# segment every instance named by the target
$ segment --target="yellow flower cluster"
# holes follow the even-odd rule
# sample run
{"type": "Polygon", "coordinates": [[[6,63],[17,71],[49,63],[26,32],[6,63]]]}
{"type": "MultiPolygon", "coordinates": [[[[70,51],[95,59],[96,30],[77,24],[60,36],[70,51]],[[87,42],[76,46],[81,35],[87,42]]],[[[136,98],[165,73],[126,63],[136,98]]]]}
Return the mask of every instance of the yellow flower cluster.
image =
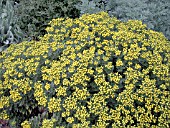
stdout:
{"type": "MultiPolygon", "coordinates": [[[[56,96],[66,96],[67,95],[66,90],[68,88],[60,86],[56,89],[56,96]]],[[[64,83],[66,83],[66,81],[62,84],[65,85],[64,83]]],[[[65,80],[66,80],[66,79],[65,78],[65,80]]]]}
{"type": "Polygon", "coordinates": [[[75,117],[80,121],[83,123],[86,122],[90,115],[90,113],[89,115],[86,111],[86,109],[83,105],[81,108],[76,109],[76,112],[75,117]]]}
{"type": "Polygon", "coordinates": [[[42,123],[42,126],[39,128],[54,128],[54,124],[56,121],[57,120],[53,118],[51,119],[44,119],[42,123]]]}
{"type": "Polygon", "coordinates": [[[9,116],[6,111],[5,109],[3,112],[0,112],[0,119],[5,120],[9,120],[9,116]]]}
{"type": "Polygon", "coordinates": [[[15,102],[16,102],[21,99],[23,98],[21,96],[17,89],[13,89],[15,90],[10,90],[10,98],[15,102]]]}
{"type": "Polygon", "coordinates": [[[9,105],[9,97],[3,96],[0,98],[0,109],[1,109],[6,106],[7,108],[9,105]]]}
{"type": "Polygon", "coordinates": [[[53,97],[53,99],[52,97],[48,103],[48,108],[50,113],[54,112],[58,112],[62,109],[60,107],[61,103],[61,99],[59,99],[61,98],[57,99],[53,97]]]}
{"type": "Polygon", "coordinates": [[[42,85],[40,81],[37,81],[37,84],[36,82],[34,86],[35,88],[34,96],[36,100],[37,100],[39,105],[41,105],[45,107],[47,102],[47,96],[46,98],[44,91],[43,93],[42,85]]]}
{"type": "Polygon", "coordinates": [[[67,120],[67,122],[71,124],[73,121],[74,123],[74,118],[72,117],[68,117],[67,120]]]}
{"type": "Polygon", "coordinates": [[[27,121],[25,121],[22,123],[21,124],[22,128],[31,128],[31,123],[30,122],[26,120],[27,121]]]}
{"type": "Polygon", "coordinates": [[[86,90],[88,89],[80,89],[76,87],[75,89],[76,89],[74,93],[73,94],[74,98],[78,99],[79,100],[85,100],[87,96],[90,96],[90,93],[86,90]]]}
{"type": "MultiPolygon", "coordinates": [[[[20,102],[21,96],[28,95],[32,92],[39,105],[46,107],[50,113],[61,113],[61,115],[70,126],[74,128],[84,127],[103,128],[110,126],[115,127],[168,127],[170,118],[170,110],[169,69],[170,65],[168,61],[170,58],[169,54],[170,50],[170,44],[161,33],[155,32],[151,30],[147,30],[145,25],[140,21],[134,21],[130,20],[124,23],[114,18],[110,18],[108,14],[104,12],[97,13],[99,14],[84,15],[78,19],[73,20],[68,18],[65,20],[62,18],[54,19],[48,24],[52,25],[46,29],[48,33],[42,37],[40,41],[23,42],[17,45],[11,45],[7,51],[0,56],[0,62],[4,62],[0,66],[0,71],[2,68],[2,76],[0,80],[0,109],[4,109],[12,104],[11,99],[15,102],[20,102]],[[97,118],[92,117],[94,114],[97,118]],[[95,120],[93,124],[91,120],[95,120]]],[[[42,121],[42,128],[54,127],[54,121],[46,119],[42,121]]],[[[27,127],[28,122],[24,122],[22,127],[27,127]]]]}

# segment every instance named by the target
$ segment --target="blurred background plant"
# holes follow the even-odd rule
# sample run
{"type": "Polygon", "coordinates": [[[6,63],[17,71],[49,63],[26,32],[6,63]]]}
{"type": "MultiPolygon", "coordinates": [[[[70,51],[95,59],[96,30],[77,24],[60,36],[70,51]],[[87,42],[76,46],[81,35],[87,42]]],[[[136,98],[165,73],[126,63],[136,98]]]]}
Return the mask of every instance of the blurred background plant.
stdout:
{"type": "Polygon", "coordinates": [[[106,11],[106,4],[108,0],[80,0],[80,2],[78,2],[75,6],[76,8],[80,10],[80,16],[81,16],[86,13],[92,14],[95,13],[102,11],[106,11]]]}
{"type": "Polygon", "coordinates": [[[14,2],[9,0],[0,0],[0,52],[6,49],[10,44],[15,43],[19,43],[24,37],[25,36],[24,32],[20,29],[19,25],[16,24],[17,20],[17,18],[14,13],[14,2]]]}
{"type": "Polygon", "coordinates": [[[44,36],[42,35],[46,34],[45,28],[49,25],[48,24],[52,19],[60,17],[64,17],[75,18],[79,16],[79,11],[73,5],[77,3],[79,1],[77,0],[13,0],[17,3],[17,7],[13,10],[15,10],[15,14],[18,18],[18,20],[17,24],[20,24],[21,29],[27,34],[27,38],[29,38],[29,40],[36,39],[34,40],[39,40],[39,36],[44,36]]]}

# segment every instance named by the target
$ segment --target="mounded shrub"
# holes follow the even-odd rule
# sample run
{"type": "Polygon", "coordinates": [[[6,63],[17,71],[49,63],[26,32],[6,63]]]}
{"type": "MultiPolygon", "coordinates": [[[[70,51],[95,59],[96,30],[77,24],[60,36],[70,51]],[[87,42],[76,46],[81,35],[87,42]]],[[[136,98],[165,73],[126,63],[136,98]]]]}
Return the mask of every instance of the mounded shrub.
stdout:
{"type": "Polygon", "coordinates": [[[104,12],[94,14],[87,14],[83,15],[78,19],[62,18],[54,19],[48,24],[51,26],[46,28],[48,34],[44,35],[40,41],[23,42],[19,44],[10,46],[0,57],[0,111],[1,113],[0,118],[4,119],[9,119],[10,125],[17,127],[39,127],[43,128],[64,127],[71,127],[75,128],[82,127],[102,128],[113,127],[150,127],[154,128],[159,127],[168,127],[170,124],[170,100],[169,69],[170,65],[168,61],[170,58],[169,54],[170,50],[170,44],[163,34],[150,30],[146,29],[146,25],[140,21],[134,20],[130,20],[127,22],[122,22],[114,18],[110,18],[108,14],[104,12]]]}

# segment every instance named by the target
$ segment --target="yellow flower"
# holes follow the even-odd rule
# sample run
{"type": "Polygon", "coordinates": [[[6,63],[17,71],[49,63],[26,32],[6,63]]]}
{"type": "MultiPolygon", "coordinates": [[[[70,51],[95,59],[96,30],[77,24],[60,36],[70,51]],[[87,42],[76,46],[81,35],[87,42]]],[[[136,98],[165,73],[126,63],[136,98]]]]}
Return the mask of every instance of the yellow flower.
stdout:
{"type": "Polygon", "coordinates": [[[100,38],[95,38],[95,41],[100,41],[100,38]]]}
{"type": "Polygon", "coordinates": [[[75,68],[73,67],[69,67],[68,70],[71,74],[72,73],[75,71],[75,68]]]}
{"type": "Polygon", "coordinates": [[[5,109],[4,111],[0,113],[0,119],[9,120],[9,117],[5,109]]]}
{"type": "Polygon", "coordinates": [[[129,60],[128,65],[132,65],[132,61],[131,63],[129,60]]]}
{"type": "Polygon", "coordinates": [[[116,56],[119,56],[121,53],[121,51],[117,50],[115,52],[116,56]]]}
{"type": "Polygon", "coordinates": [[[113,68],[112,62],[108,62],[107,65],[104,66],[109,69],[113,68]]]}
{"type": "Polygon", "coordinates": [[[73,123],[74,122],[74,118],[72,117],[68,117],[66,121],[69,123],[73,123]]]}
{"type": "Polygon", "coordinates": [[[64,78],[63,81],[63,85],[69,85],[70,83],[70,81],[68,79],[64,78]]]}
{"type": "Polygon", "coordinates": [[[106,61],[110,60],[109,59],[109,57],[103,56],[103,60],[106,61]]]}
{"type": "Polygon", "coordinates": [[[62,117],[70,116],[70,112],[71,111],[67,110],[66,111],[62,113],[62,117]]]}
{"type": "Polygon", "coordinates": [[[94,72],[94,70],[90,69],[88,69],[87,72],[88,73],[92,75],[94,72]]]}
{"type": "Polygon", "coordinates": [[[135,69],[138,69],[142,67],[138,64],[135,64],[135,69]]]}
{"type": "Polygon", "coordinates": [[[99,49],[98,51],[98,55],[101,55],[105,52],[103,50],[99,49]]]}
{"type": "Polygon", "coordinates": [[[103,67],[96,67],[96,71],[99,73],[103,73],[103,67]]]}
{"type": "Polygon", "coordinates": [[[48,83],[46,83],[45,88],[47,91],[50,89],[50,84],[48,83]]]}
{"type": "Polygon", "coordinates": [[[123,63],[119,58],[116,63],[116,66],[122,66],[123,64],[123,63]]]}

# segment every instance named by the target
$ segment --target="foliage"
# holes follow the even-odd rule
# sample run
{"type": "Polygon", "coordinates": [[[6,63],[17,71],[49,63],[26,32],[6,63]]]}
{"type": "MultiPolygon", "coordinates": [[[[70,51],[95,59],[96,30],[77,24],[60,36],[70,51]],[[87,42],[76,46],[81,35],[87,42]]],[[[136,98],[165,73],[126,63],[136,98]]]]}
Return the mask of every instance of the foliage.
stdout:
{"type": "Polygon", "coordinates": [[[72,6],[79,0],[21,0],[23,1],[19,1],[17,6],[15,9],[15,14],[18,18],[18,24],[20,24],[21,29],[27,34],[27,38],[30,40],[34,39],[36,40],[40,39],[38,37],[43,35],[47,32],[44,29],[48,26],[48,22],[52,20],[53,18],[64,17],[68,17],[73,18],[78,17],[79,13],[77,9],[74,7],[72,6]]]}
{"type": "Polygon", "coordinates": [[[77,19],[63,18],[53,19],[49,24],[50,26],[46,28],[47,34],[40,38],[40,41],[32,41],[29,43],[25,42],[15,45],[11,45],[3,54],[0,58],[0,67],[1,71],[0,80],[0,116],[4,118],[8,117],[10,121],[14,119],[24,127],[30,127],[37,124],[32,120],[36,118],[41,128],[66,127],[103,127],[101,128],[110,127],[168,127],[170,119],[169,108],[170,101],[169,70],[170,65],[168,61],[170,58],[169,54],[170,50],[170,44],[163,34],[151,30],[147,30],[145,25],[141,21],[133,20],[126,22],[122,22],[115,18],[111,17],[104,11],[99,13],[90,15],[86,14],[77,19]],[[42,122],[40,117],[45,111],[45,114],[42,122]],[[18,115],[13,111],[21,113],[18,115]],[[36,112],[36,116],[31,114],[36,112]],[[40,111],[41,108],[44,112],[40,111]],[[35,110],[33,106],[37,108],[35,110]]]}
{"type": "Polygon", "coordinates": [[[87,13],[91,14],[96,13],[102,11],[106,10],[105,9],[105,8],[107,1],[105,0],[91,0],[93,1],[86,0],[82,0],[76,4],[75,7],[80,10],[80,15],[86,14],[87,13]]]}
{"type": "Polygon", "coordinates": [[[13,43],[19,43],[24,38],[24,34],[21,30],[20,28],[16,23],[17,19],[15,15],[14,14],[14,8],[13,10],[14,6],[12,5],[14,5],[12,1],[6,0],[8,1],[0,0],[0,52],[6,49],[8,46],[9,45],[13,43]]]}

